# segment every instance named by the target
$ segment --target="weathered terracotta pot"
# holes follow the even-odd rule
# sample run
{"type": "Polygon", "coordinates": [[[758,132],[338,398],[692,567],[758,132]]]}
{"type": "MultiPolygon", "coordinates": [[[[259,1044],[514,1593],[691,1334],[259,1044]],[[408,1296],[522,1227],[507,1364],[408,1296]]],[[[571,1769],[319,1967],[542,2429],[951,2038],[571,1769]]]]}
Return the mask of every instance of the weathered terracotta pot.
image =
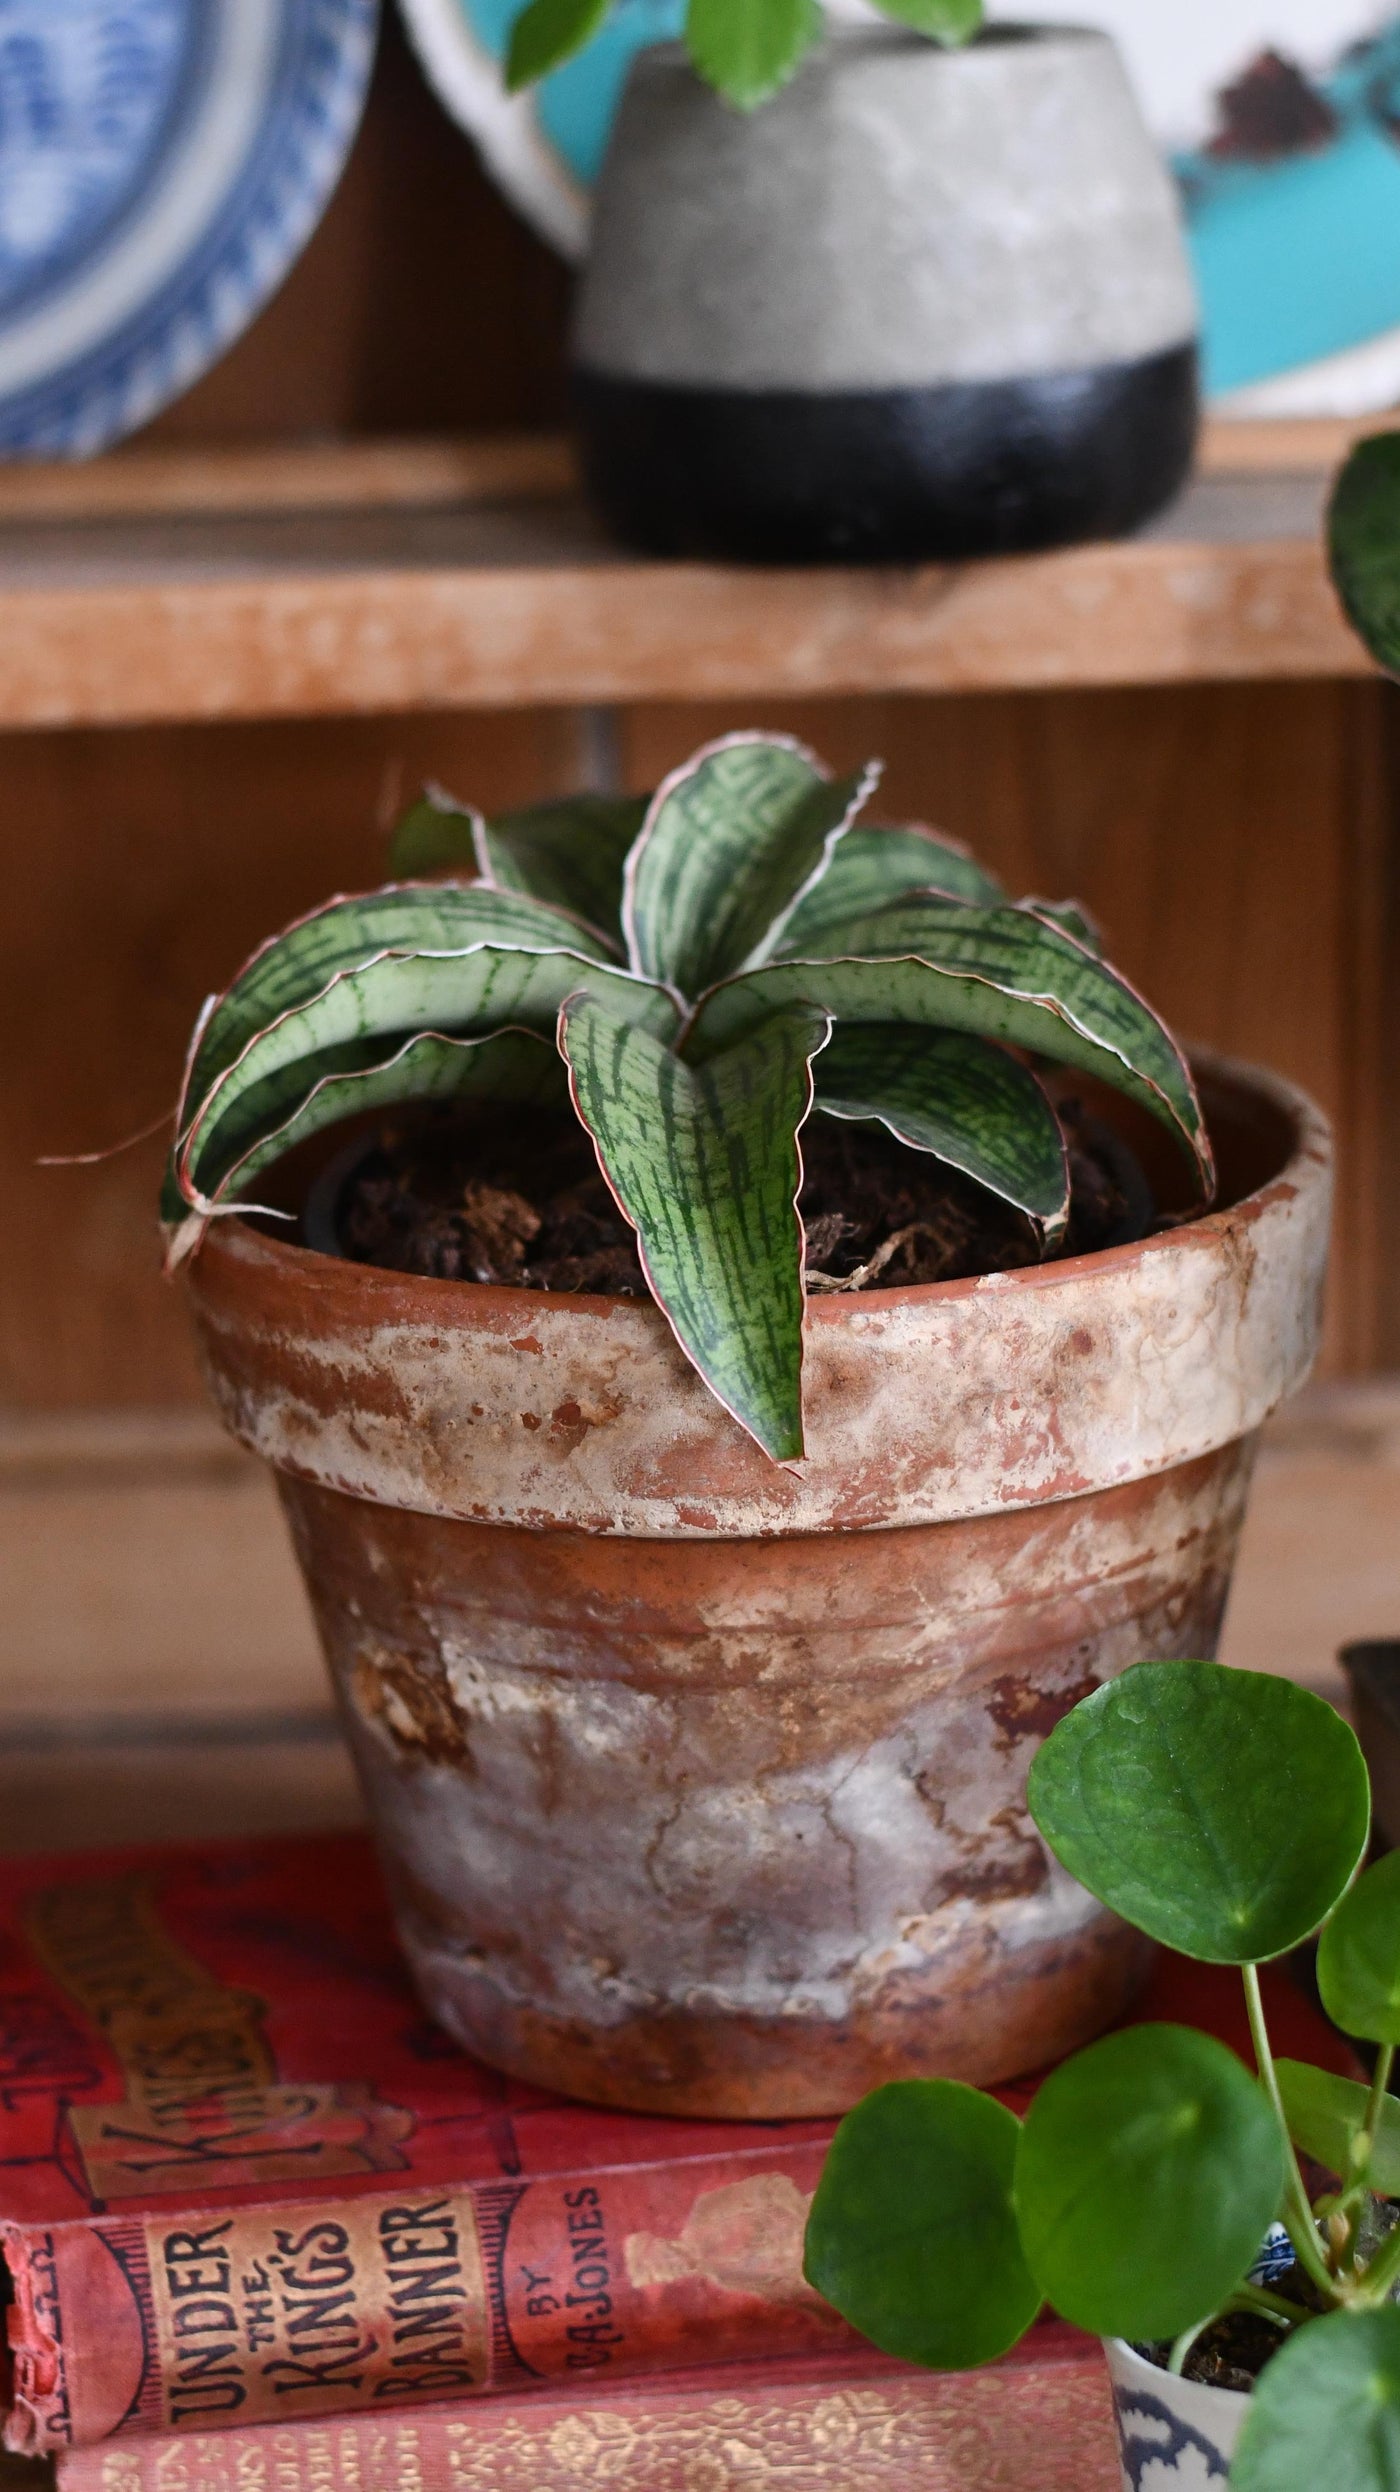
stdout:
{"type": "Polygon", "coordinates": [[[1090,2037],[1126,2004],[1143,1968],[1143,1946],[1049,1862],[1024,1807],[1034,1744],[1084,1691],[1138,1658],[1210,1654],[1222,1614],[1259,1422],[1304,1375],[1314,1354],[1329,1209],[1328,1133],[1304,1098],[1263,1075],[1217,1064],[1203,1079],[1230,1208],[1135,1246],[993,1278],[812,1302],[808,1312],[805,1465],[775,1467],[707,1394],[652,1304],[407,1278],[309,1252],[237,1220],[214,1224],[191,1284],[207,1376],[230,1428],[276,1468],[396,1900],[401,1937],[426,2001],[459,2040],[493,2064],[594,2100],[725,2117],[831,2113],[890,2076],[943,2072],[987,2083],[1051,2059],[1090,2037]]]}

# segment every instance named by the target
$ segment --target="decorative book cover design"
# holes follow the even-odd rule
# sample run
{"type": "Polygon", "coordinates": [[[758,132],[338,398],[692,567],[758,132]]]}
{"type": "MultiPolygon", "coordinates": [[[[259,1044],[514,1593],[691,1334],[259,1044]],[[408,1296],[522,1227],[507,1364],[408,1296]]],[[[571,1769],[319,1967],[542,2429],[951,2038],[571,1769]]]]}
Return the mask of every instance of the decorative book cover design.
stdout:
{"type": "Polygon", "coordinates": [[[921,2372],[866,2352],[787,2362],[733,2364],[672,2379],[504,2398],[483,2404],[183,2437],[110,2442],[59,2461],[59,2492],[585,2492],[596,2485],[610,2492],[1121,2492],[1109,2381],[1098,2342],[1057,2327],[1037,2330],[1030,2344],[988,2371],[947,2377],[921,2372]]]}
{"type": "MultiPolygon", "coordinates": [[[[9,2447],[39,2453],[136,2433],[209,2430],[353,2410],[382,2415],[432,2399],[850,2345],[850,2333],[801,2279],[802,2225],[834,2122],[699,2123],[577,2107],[471,2062],[426,2020],[403,1975],[368,1841],[352,1835],[0,1863],[0,2242],[12,2279],[9,2447]]],[[[1165,1958],[1140,2013],[1204,2024],[1248,2049],[1236,1978],[1165,1958]]],[[[1279,1974],[1271,2009],[1279,2048],[1346,2069],[1350,2057],[1279,1974]]]]}

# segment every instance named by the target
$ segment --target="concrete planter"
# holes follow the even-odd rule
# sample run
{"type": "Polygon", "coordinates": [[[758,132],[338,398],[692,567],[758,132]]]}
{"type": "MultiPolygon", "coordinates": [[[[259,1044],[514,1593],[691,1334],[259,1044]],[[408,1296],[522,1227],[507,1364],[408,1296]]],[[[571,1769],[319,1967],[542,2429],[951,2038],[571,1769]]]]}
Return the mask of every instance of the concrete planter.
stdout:
{"type": "Polygon", "coordinates": [[[631,72],[600,183],[575,336],[577,410],[585,472],[602,514],[621,537],[655,552],[772,561],[907,559],[1023,550],[1129,530],[1169,498],[1187,474],[1197,425],[1196,312],[1174,187],[1140,118],[1112,42],[1087,29],[997,26],[959,52],[888,25],[834,28],[787,88],[751,115],[734,111],[696,77],[675,43],[640,53],[631,72]]]}
{"type": "Polygon", "coordinates": [[[1224,2492],[1234,2451],[1250,2403],[1246,2394],[1173,2376],[1147,2360],[1121,2338],[1105,2341],[1118,2428],[1124,2492],[1224,2492]]]}
{"type": "Polygon", "coordinates": [[[1214,1649],[1260,1420],[1305,1376],[1315,1348],[1331,1184],[1326,1126],[1304,1098],[1258,1072],[1199,1065],[1229,1208],[1146,1242],[1038,1269],[808,1307],[806,1464],[774,1467],[706,1393],[652,1304],[417,1280],[311,1253],[235,1220],[214,1224],[190,1279],[205,1369],[227,1424],[276,1468],[396,1900],[401,1937],[426,2000],[454,2034],[491,2063],[594,2100],[725,2117],[831,2113],[890,2076],[942,2072],[988,2083],[1075,2048],[1124,2008],[1144,1967],[1144,1946],[1050,1863],[1024,1810],[1025,1774],[1037,1740],[1087,1688],[1136,1659],[1214,1649]]]}

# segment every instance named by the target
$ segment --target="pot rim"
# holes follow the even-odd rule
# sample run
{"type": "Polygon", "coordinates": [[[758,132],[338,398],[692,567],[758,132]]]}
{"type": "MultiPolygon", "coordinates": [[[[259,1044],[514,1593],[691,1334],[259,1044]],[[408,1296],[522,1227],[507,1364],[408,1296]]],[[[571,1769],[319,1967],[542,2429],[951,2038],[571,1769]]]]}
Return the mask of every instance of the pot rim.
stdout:
{"type": "MultiPolygon", "coordinates": [[[[1101,2340],[1106,2350],[1121,2364],[1122,2368],[1140,2376],[1144,2384],[1172,2380],[1176,2377],[1142,2355],[1132,2341],[1117,2337],[1106,2337],[1101,2340]]],[[[1243,2412],[1250,2403],[1250,2393],[1224,2387],[1212,2382],[1190,2380],[1182,2383],[1194,2393],[1221,2400],[1227,2409],[1243,2412]]]]}
{"type": "MultiPolygon", "coordinates": [[[[1287,1159],[1270,1178],[1229,1204],[1217,1205],[1176,1226],[1118,1245],[1005,1271],[889,1288],[876,1293],[834,1292],[807,1297],[804,1322],[834,1327],[870,1311],[949,1303],[995,1290],[1051,1288],[1112,1273],[1197,1242],[1224,1238],[1296,1179],[1306,1161],[1330,1166],[1333,1155],[1330,1121],[1308,1093],[1270,1070],[1203,1046],[1187,1050],[1193,1071],[1218,1084],[1261,1097],[1294,1127],[1287,1159]]],[[[510,1284],[463,1281],[407,1273],[330,1254],[254,1226],[233,1214],[217,1225],[270,1250],[276,1262],[290,1257],[289,1280],[302,1270],[349,1272],[369,1296],[385,1284],[395,1297],[407,1289],[461,1309],[461,1291],[470,1291],[472,1306],[508,1317],[536,1315],[546,1303],[552,1314],[611,1315],[620,1310],[656,1320],[669,1332],[669,1322],[656,1299],[616,1293],[535,1290],[510,1284]]]]}
{"type": "MultiPolygon", "coordinates": [[[[1077,19],[1041,21],[1011,18],[983,24],[966,43],[948,45],[908,24],[834,15],[828,11],[822,33],[798,70],[838,47],[868,50],[918,50],[945,65],[950,74],[970,64],[983,64],[991,57],[1068,49],[1089,49],[1119,54],[1120,48],[1108,29],[1077,19]]],[[[641,69],[681,70],[699,86],[706,86],[681,39],[671,36],[637,47],[628,74],[635,77],[641,69]]]]}
{"type": "Polygon", "coordinates": [[[466,1521],[637,1538],[751,1538],[939,1524],[1081,1497],[1176,1470],[1248,1437],[1309,1371],[1316,1348],[1330,1206],[1330,1137],[1320,1111],[1286,1081],[1199,1052],[1198,1067],[1245,1126],[1267,1122],[1274,1173],[1243,1200],[1158,1236],[1069,1261],[962,1280],[810,1300],[802,1369],[806,1456],[791,1466],[770,1461],[692,1369],[655,1301],[421,1279],[294,1247],[235,1218],[215,1224],[188,1274],[207,1379],[232,1433],[280,1470],[388,1506],[466,1521]]]}

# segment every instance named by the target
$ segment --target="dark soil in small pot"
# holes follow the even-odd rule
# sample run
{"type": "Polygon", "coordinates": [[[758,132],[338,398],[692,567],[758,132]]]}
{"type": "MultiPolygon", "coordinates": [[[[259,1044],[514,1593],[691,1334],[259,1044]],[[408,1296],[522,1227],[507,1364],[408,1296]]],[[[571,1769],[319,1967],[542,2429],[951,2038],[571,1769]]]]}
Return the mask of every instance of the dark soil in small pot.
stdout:
{"type": "Polygon", "coordinates": [[[753,113],[736,112],[698,79],[678,43],[645,50],[634,62],[600,180],[574,342],[576,411],[586,483],[607,524],[624,540],[656,553],[773,562],[926,559],[1023,550],[1125,532],[1177,491],[1189,468],[1197,425],[1196,313],[1175,192],[1109,38],[1084,28],[998,25],[958,51],[889,25],[834,28],[785,89],[753,113]]]}
{"type": "MultiPolygon", "coordinates": [[[[1172,1229],[1052,1263],[812,1297],[805,1326],[806,1460],[774,1464],[708,1393],[649,1298],[435,1278],[317,1252],[237,1218],[214,1222],[189,1274],[205,1371],[229,1426],[275,1466],[391,1882],[401,1937],[427,2002],[459,2040],[497,2066],[597,2101],[725,2117],[828,2114],[888,2077],[939,2072],[987,2083],[1057,2058],[1120,2014],[1144,1969],[1144,1945],[1052,1866],[1024,1807],[1035,1743],[1087,1688],[1139,1658],[1211,1653],[1219,1630],[1259,1422],[1306,1373],[1315,1348],[1331,1186],[1326,1125],[1301,1096],[1256,1071],[1196,1060],[1223,1177],[1219,1209],[1172,1229]]],[[[1122,1122],[1158,1190],[1168,1154],[1122,1122]]]]}
{"type": "MultiPolygon", "coordinates": [[[[1190,2382],[1248,2395],[1263,2370],[1289,2337],[1288,2323],[1257,2312],[1235,2311],[1213,2320],[1191,2344],[1180,2373],[1190,2382]]],[[[1267,2255],[1249,2271],[1253,2280],[1267,2284],[1270,2293],[1308,2313],[1321,2314],[1326,2305],[1297,2262],[1281,2226],[1275,2226],[1267,2255]]],[[[1400,2221],[1400,2205],[1371,2199],[1361,2216],[1356,2245],[1362,2261],[1367,2264],[1400,2221]]],[[[1139,2343],[1132,2349],[1158,2369],[1167,2369],[1172,2349],[1169,2342],[1139,2343]]]]}

